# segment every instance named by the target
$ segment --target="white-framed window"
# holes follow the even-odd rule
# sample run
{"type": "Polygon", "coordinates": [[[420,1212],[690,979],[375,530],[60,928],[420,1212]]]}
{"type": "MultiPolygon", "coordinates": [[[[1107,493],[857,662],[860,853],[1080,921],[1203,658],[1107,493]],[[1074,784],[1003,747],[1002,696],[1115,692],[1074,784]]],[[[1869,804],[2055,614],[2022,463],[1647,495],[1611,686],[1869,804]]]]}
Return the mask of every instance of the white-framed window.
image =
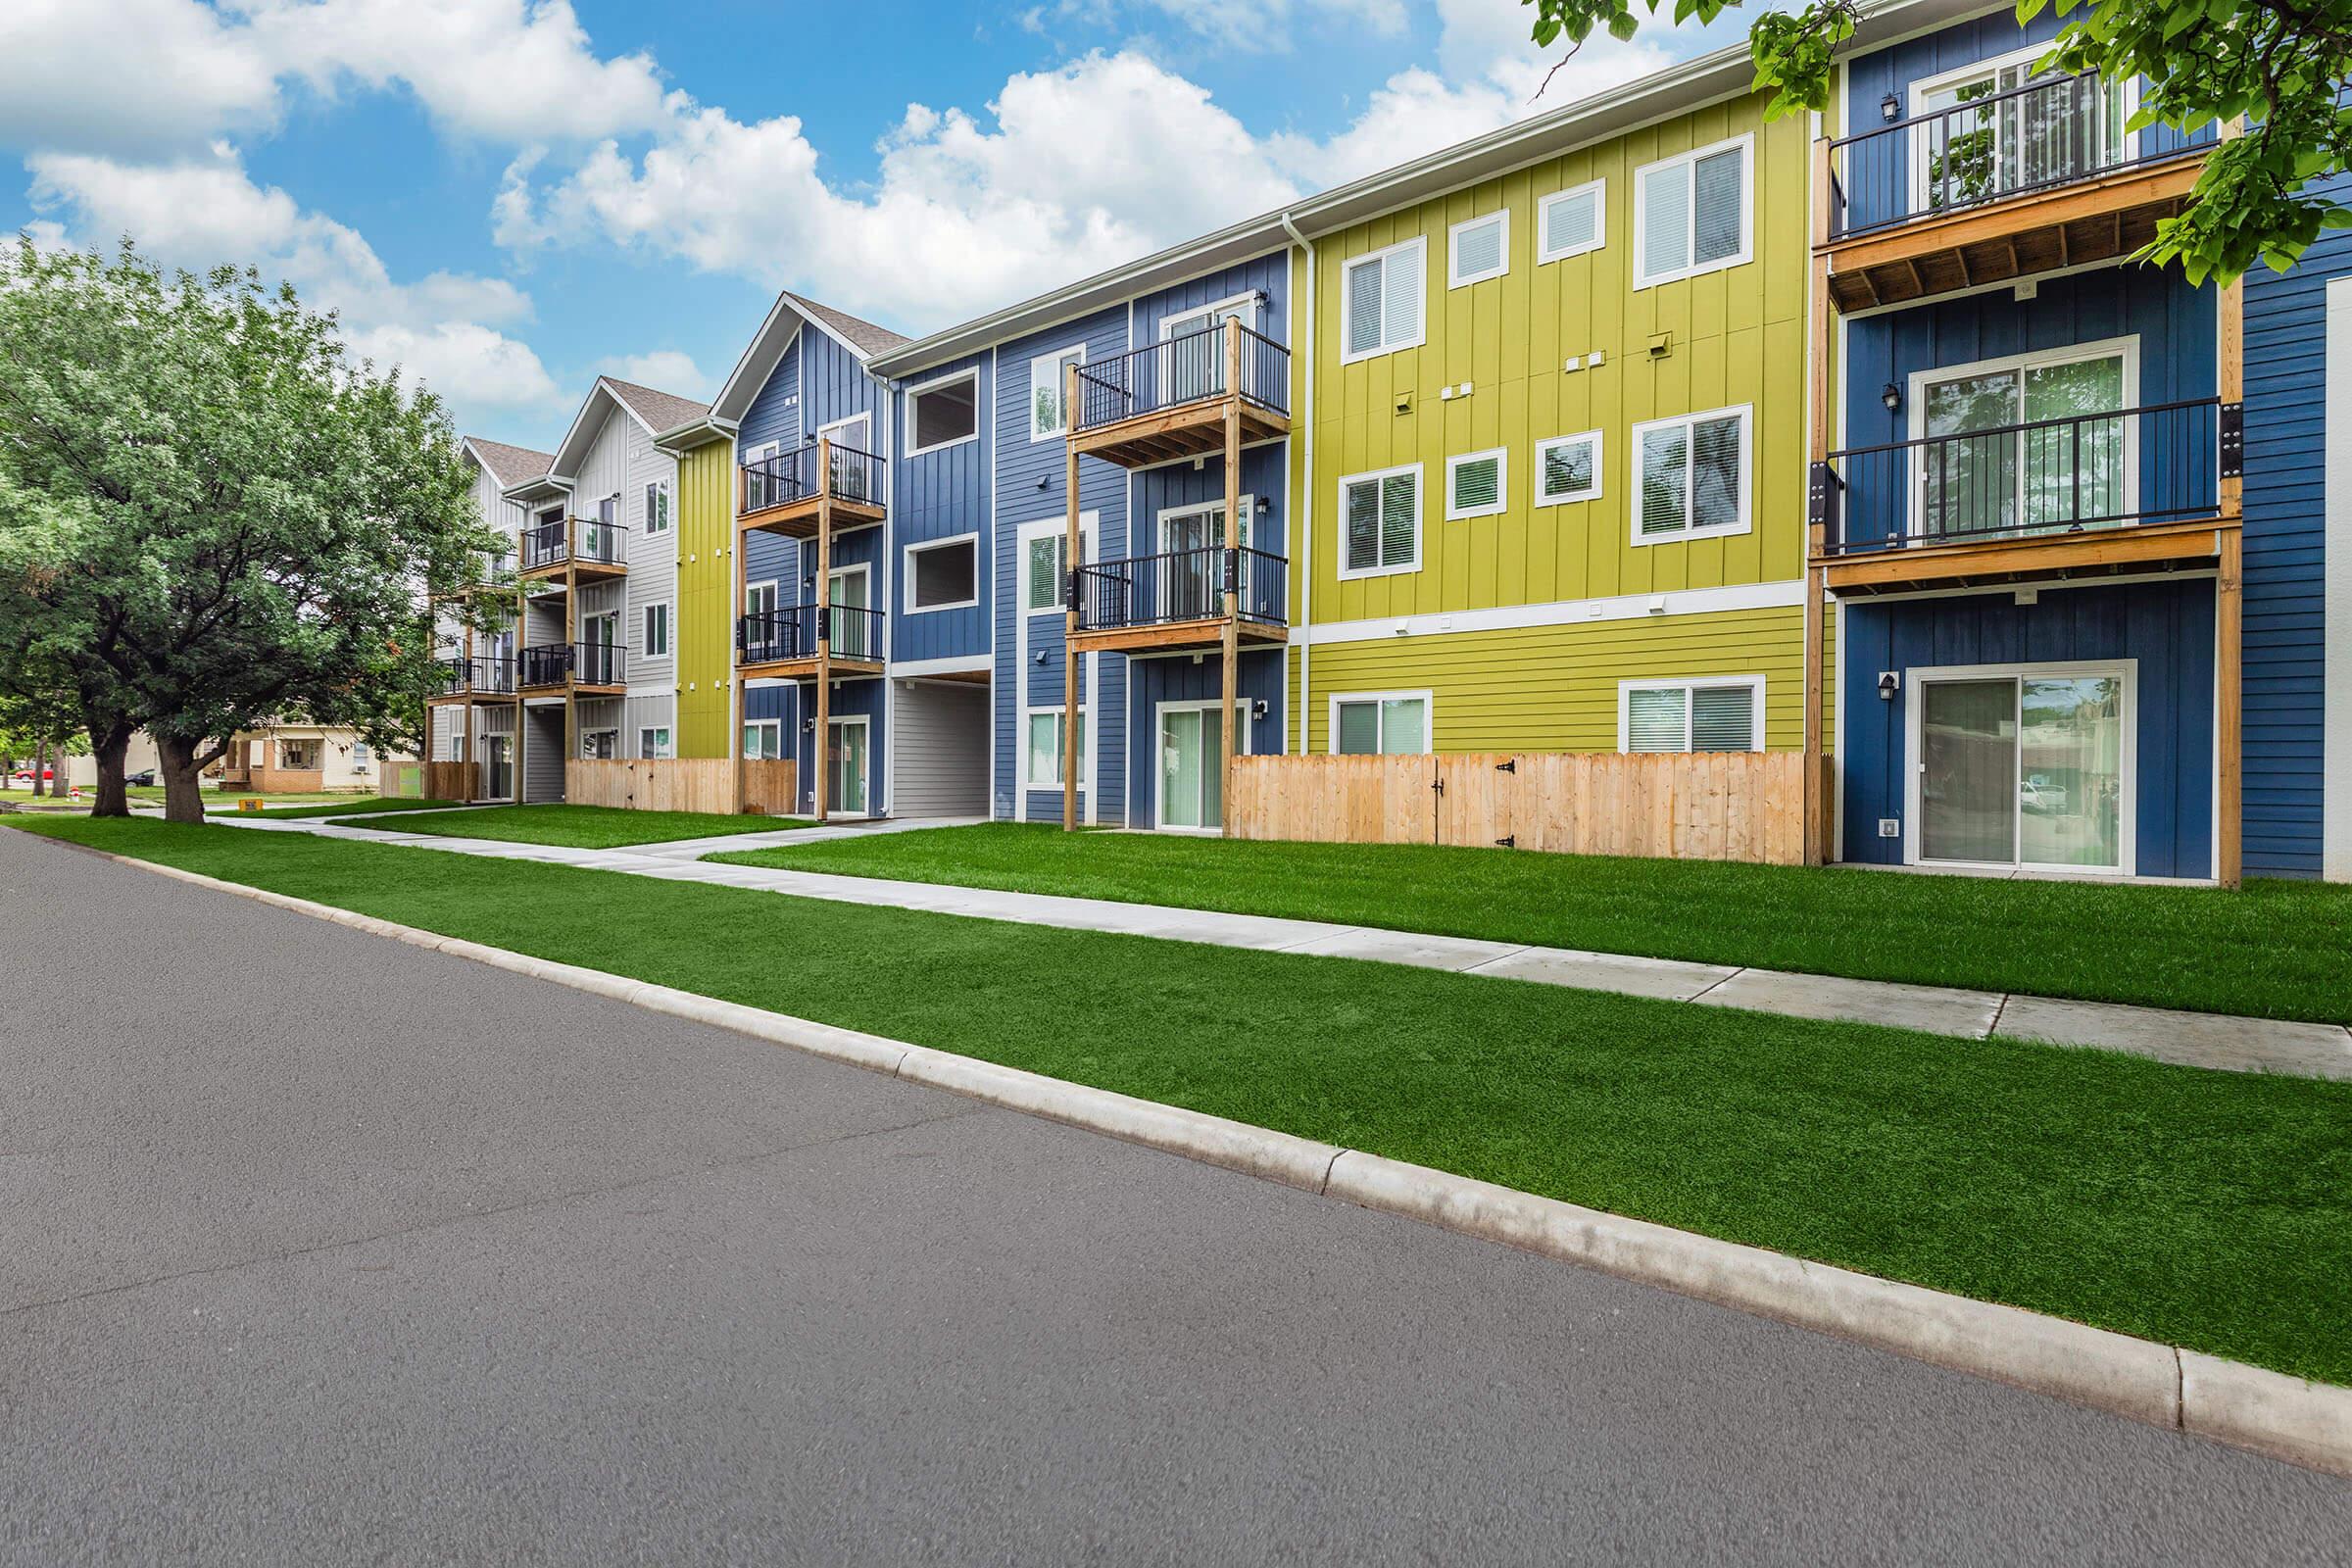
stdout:
{"type": "Polygon", "coordinates": [[[780,719],[746,720],[743,726],[742,756],[748,760],[779,760],[783,755],[781,738],[782,728],[780,719]]]}
{"type": "MultiPolygon", "coordinates": [[[[1065,610],[1070,564],[1067,555],[1066,520],[1056,519],[1023,525],[1019,538],[1020,603],[1024,613],[1059,612],[1065,610]]],[[[1081,552],[1091,555],[1098,514],[1092,512],[1081,514],[1081,552]]]]}
{"type": "Polygon", "coordinates": [[[1597,250],[1605,245],[1605,180],[1596,180],[1545,196],[1538,204],[1538,265],[1543,265],[1597,250]]]}
{"type": "Polygon", "coordinates": [[[2137,514],[2139,472],[2138,430],[2124,412],[2138,406],[2139,337],[2131,335],[1911,372],[1907,387],[1908,433],[1913,440],[1945,439],[1949,444],[1914,449],[1915,479],[1908,485],[1912,537],[1937,539],[1995,536],[2010,530],[2096,526],[2137,514]]]}
{"type": "MultiPolygon", "coordinates": [[[[1024,720],[1023,786],[1038,789],[1060,789],[1064,783],[1061,767],[1063,733],[1063,710],[1059,707],[1026,709],[1024,720]]],[[[1078,782],[1082,792],[1086,787],[1086,745],[1088,729],[1084,706],[1079,709],[1075,727],[1077,732],[1078,782]]]]}
{"type": "Polygon", "coordinates": [[[1743,264],[1751,259],[1753,134],[1747,134],[1637,169],[1635,175],[1634,287],[1638,289],[1743,264]]]}
{"type": "Polygon", "coordinates": [[[1421,559],[1421,465],[1417,463],[1345,477],[1339,483],[1339,511],[1343,538],[1338,576],[1351,578],[1419,570],[1421,559]]]}
{"type": "Polygon", "coordinates": [[[1345,263],[1343,270],[1342,305],[1342,364],[1346,364],[1420,345],[1425,341],[1424,321],[1426,239],[1420,236],[1345,263]]]}
{"type": "Polygon", "coordinates": [[[771,616],[777,612],[779,606],[779,583],[774,578],[745,585],[744,614],[751,616],[771,616]]]}
{"type": "Polygon", "coordinates": [[[1223,321],[1238,319],[1246,329],[1255,330],[1259,296],[1253,291],[1161,318],[1157,330],[1159,342],[1157,373],[1163,402],[1170,405],[1223,394],[1226,368],[1223,321]]]}
{"type": "Polygon", "coordinates": [[[368,741],[355,739],[351,749],[352,761],[355,766],[365,766],[372,760],[372,751],[368,741]]]}
{"type": "Polygon", "coordinates": [[[659,480],[647,483],[645,487],[643,524],[644,530],[648,535],[668,532],[671,523],[670,489],[668,480],[659,480]]]}
{"type": "Polygon", "coordinates": [[[2137,660],[2113,660],[1906,668],[1898,700],[1904,710],[1904,857],[1906,863],[2001,866],[2120,874],[2135,867],[2137,660]]]}
{"type": "Polygon", "coordinates": [[[1448,228],[1448,288],[1458,288],[1506,275],[1509,266],[1509,208],[1505,208],[1453,224],[1448,228]]]}
{"type": "Polygon", "coordinates": [[[1337,693],[1330,698],[1328,744],[1333,755],[1420,755],[1434,751],[1431,719],[1434,704],[1430,690],[1337,693]]]}
{"type": "Polygon", "coordinates": [[[1085,365],[1085,345],[1081,342],[1030,361],[1030,380],[1031,441],[1042,441],[1065,435],[1072,410],[1066,407],[1069,368],[1085,365]]]}
{"type": "Polygon", "coordinates": [[[665,726],[646,726],[639,729],[639,758],[648,760],[666,759],[671,756],[671,737],[669,728],[665,726]]]}
{"type": "Polygon", "coordinates": [[[910,389],[907,395],[908,457],[913,457],[976,439],[978,430],[978,371],[965,369],[910,389]]]}
{"type": "Polygon", "coordinates": [[[618,731],[612,728],[584,729],[580,734],[581,756],[583,760],[615,760],[618,756],[618,731]]]}
{"type": "Polygon", "coordinates": [[[977,605],[978,533],[969,534],[905,546],[903,568],[905,611],[911,613],[970,608],[977,605]]]}
{"type": "Polygon", "coordinates": [[[1765,677],[1759,675],[1682,679],[1621,681],[1619,691],[1619,751],[1629,753],[1668,753],[1760,751],[1763,746],[1765,677]]]}
{"type": "Polygon", "coordinates": [[[1641,545],[1747,532],[1750,527],[1750,407],[1741,406],[1638,423],[1632,427],[1637,488],[1632,507],[1633,544],[1641,545]]]}
{"type": "Polygon", "coordinates": [[[1499,448],[1448,457],[1446,464],[1446,518],[1452,520],[1495,514],[1507,510],[1507,449],[1499,448]]]}
{"type": "Polygon", "coordinates": [[[2015,192],[2045,189],[2079,179],[2137,156],[2137,132],[2130,127],[2137,107],[2137,78],[2069,85],[2072,73],[2034,69],[2048,52],[2047,45],[2034,45],[1911,82],[1909,118],[1919,122],[1908,138],[1911,215],[1918,216],[1964,208],[2015,192]],[[2002,99],[2001,94],[2047,83],[2044,91],[2002,99]],[[1966,106],[1989,99],[1972,112],[1966,106]]]}
{"type": "Polygon", "coordinates": [[[643,605],[642,610],[642,638],[640,648],[641,656],[647,658],[665,658],[669,656],[671,607],[666,601],[643,605]]]}
{"type": "Polygon", "coordinates": [[[1545,507],[1598,499],[1602,493],[1601,463],[1602,431],[1594,430],[1538,441],[1535,451],[1535,506],[1545,507]]]}

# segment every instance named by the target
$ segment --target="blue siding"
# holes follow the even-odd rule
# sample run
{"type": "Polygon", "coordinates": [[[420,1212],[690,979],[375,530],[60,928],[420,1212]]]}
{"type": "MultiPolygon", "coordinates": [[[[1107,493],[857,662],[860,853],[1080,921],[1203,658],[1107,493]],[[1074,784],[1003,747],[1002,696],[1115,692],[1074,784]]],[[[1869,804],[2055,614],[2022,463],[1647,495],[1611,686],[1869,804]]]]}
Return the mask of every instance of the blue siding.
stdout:
{"type": "MultiPolygon", "coordinates": [[[[1174,656],[1134,659],[1128,662],[1130,721],[1128,733],[1130,826],[1156,827],[1157,704],[1172,702],[1215,701],[1220,695],[1221,673],[1216,657],[1174,656]]],[[[1244,704],[1266,703],[1266,716],[1250,718],[1244,755],[1269,755],[1282,753],[1287,719],[1285,709],[1285,654],[1278,650],[1245,651],[1239,662],[1238,686],[1244,704]]]]}
{"type": "MultiPolygon", "coordinates": [[[[2213,396],[2217,387],[2216,291],[2191,286],[2178,271],[2132,267],[2042,280],[2035,299],[2019,301],[2007,290],[1950,298],[1848,321],[1845,334],[1844,448],[1906,440],[1911,435],[1910,377],[1913,372],[2123,337],[2138,337],[2136,407],[2213,396]],[[1881,397],[1889,381],[1902,393],[1903,407],[1890,414],[1881,397]]],[[[2153,422],[2139,444],[2139,494],[2148,501],[2197,494],[2212,500],[2213,453],[2176,438],[2192,427],[2182,416],[2153,422]]],[[[1851,537],[1864,540],[1899,531],[1908,503],[1893,463],[1856,464],[1845,503],[1851,537]]],[[[2192,425],[2211,440],[2212,416],[2206,412],[2192,425]]]]}
{"type": "MultiPolygon", "coordinates": [[[[800,391],[801,345],[807,329],[788,346],[778,364],[748,408],[738,431],[737,448],[739,456],[773,440],[789,452],[804,438],[800,391]]],[[[745,583],[777,580],[781,603],[794,603],[800,571],[797,543],[776,535],[757,532],[745,540],[745,583]]]]}
{"type": "MultiPolygon", "coordinates": [[[[991,786],[995,814],[1059,818],[1060,793],[1033,790],[1015,812],[1021,764],[1022,713],[1026,707],[1060,707],[1063,693],[1063,617],[1058,613],[1028,615],[1019,603],[1019,533],[1024,524],[1065,517],[1065,446],[1061,439],[1031,440],[1030,361],[1081,342],[1090,361],[1108,359],[1127,347],[1128,310],[1123,304],[1001,346],[996,355],[994,421],[998,444],[995,470],[998,538],[996,542],[996,777],[991,786]]],[[[1105,822],[1125,822],[1124,761],[1125,658],[1116,654],[1094,655],[1099,710],[1094,722],[1099,754],[1088,760],[1095,814],[1105,822]]],[[[1114,542],[1127,531],[1127,474],[1111,465],[1085,460],[1079,471],[1080,509],[1099,513],[1100,539],[1114,542]]]]}
{"type": "MultiPolygon", "coordinates": [[[[2294,269],[2282,275],[2258,266],[2243,280],[2246,452],[2243,551],[2243,859],[2248,873],[2316,876],[2322,872],[2325,577],[2326,296],[2328,279],[2352,273],[2352,235],[2330,231],[2306,251],[2294,269]]],[[[2334,201],[2352,200],[2352,180],[2328,189],[2334,201]]]]}
{"type": "MultiPolygon", "coordinates": [[[[891,610],[895,625],[892,650],[893,660],[907,661],[979,656],[989,652],[994,555],[989,524],[988,475],[997,434],[993,421],[994,389],[988,372],[989,357],[984,354],[921,373],[912,383],[919,385],[954,373],[974,372],[978,380],[978,440],[913,457],[894,460],[892,536],[895,572],[905,575],[907,545],[971,533],[979,536],[976,568],[979,604],[971,609],[905,614],[906,587],[899,586],[891,610]]],[[[910,431],[904,390],[895,397],[898,430],[910,431]]],[[[907,443],[903,434],[896,447],[903,453],[907,443]]]]}
{"type": "Polygon", "coordinates": [[[1867,863],[1900,863],[1903,841],[1877,837],[1877,821],[1904,815],[1907,687],[1890,701],[1878,696],[1879,672],[1922,667],[2131,658],[2137,661],[2136,874],[2202,878],[2211,874],[2214,584],[2208,578],[2173,582],[2072,589],[2043,585],[2037,604],[2019,607],[2009,593],[1847,604],[1839,635],[1844,858],[1867,863]]]}

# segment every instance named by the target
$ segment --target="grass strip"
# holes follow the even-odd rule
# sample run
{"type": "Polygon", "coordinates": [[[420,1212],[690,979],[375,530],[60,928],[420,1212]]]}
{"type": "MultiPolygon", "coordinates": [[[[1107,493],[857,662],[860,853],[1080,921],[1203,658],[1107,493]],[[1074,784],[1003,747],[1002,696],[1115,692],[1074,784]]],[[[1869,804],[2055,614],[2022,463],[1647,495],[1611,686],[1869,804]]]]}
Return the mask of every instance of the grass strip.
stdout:
{"type": "Polygon", "coordinates": [[[1722,1010],[1423,969],[1004,923],[297,835],[82,817],[22,822],[23,831],[72,840],[533,955],[997,1061],[1945,1291],[2033,1308],[2312,1378],[2352,1381],[2352,1084],[2187,1069],[2111,1054],[1722,1010]]]}
{"type": "Polygon", "coordinates": [[[391,812],[446,811],[461,803],[408,798],[359,797],[347,802],[269,808],[259,813],[245,813],[235,804],[208,806],[208,814],[227,815],[260,814],[272,820],[369,815],[391,812]]]}
{"type": "Polygon", "coordinates": [[[400,831],[445,836],[530,843],[583,849],[609,849],[705,837],[776,831],[811,826],[809,820],[754,815],[654,810],[567,805],[524,805],[420,814],[403,820],[400,831]]]}
{"type": "Polygon", "coordinates": [[[2324,1022],[2352,1022],[2352,886],[2264,879],[2231,894],[2218,889],[1894,874],[1848,867],[1796,867],[1525,854],[1496,849],[1249,842],[1162,835],[1062,832],[1055,826],[1004,823],[869,836],[708,857],[746,864],[1320,920],[1434,934],[1851,977],[2324,1022]]]}

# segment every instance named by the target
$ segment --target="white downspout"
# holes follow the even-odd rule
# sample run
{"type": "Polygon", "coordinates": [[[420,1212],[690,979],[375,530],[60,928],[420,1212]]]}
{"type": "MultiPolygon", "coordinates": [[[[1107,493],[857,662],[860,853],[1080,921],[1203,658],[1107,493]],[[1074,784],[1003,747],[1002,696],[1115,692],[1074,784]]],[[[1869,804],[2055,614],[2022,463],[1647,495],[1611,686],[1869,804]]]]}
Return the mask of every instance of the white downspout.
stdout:
{"type": "MultiPolygon", "coordinates": [[[[1287,210],[1279,217],[1282,227],[1307,257],[1304,311],[1294,314],[1304,329],[1293,331],[1294,339],[1302,345],[1305,367],[1304,394],[1295,399],[1294,423],[1301,408],[1305,411],[1306,426],[1303,449],[1303,481],[1293,503],[1298,517],[1299,605],[1298,622],[1303,632],[1311,627],[1312,569],[1311,559],[1313,498],[1317,482],[1314,466],[1313,383],[1314,378],[1313,330],[1315,317],[1316,248],[1296,225],[1287,210]]],[[[1309,750],[1311,634],[1301,637],[1298,648],[1300,670],[1298,689],[1298,754],[1304,756],[1309,750]]],[[[1301,350],[1294,349],[1294,364],[1301,350]]]]}

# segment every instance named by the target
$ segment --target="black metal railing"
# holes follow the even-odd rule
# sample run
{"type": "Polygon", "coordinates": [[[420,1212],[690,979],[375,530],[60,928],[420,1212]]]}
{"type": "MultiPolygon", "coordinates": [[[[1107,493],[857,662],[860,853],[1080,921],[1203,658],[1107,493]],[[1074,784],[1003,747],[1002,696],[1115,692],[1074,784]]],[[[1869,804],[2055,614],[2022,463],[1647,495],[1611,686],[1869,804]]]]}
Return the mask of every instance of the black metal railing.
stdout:
{"type": "Polygon", "coordinates": [[[811,603],[739,616],[735,633],[740,663],[751,664],[815,659],[820,643],[826,644],[833,659],[878,662],[884,658],[884,612],[875,609],[835,605],[821,608],[811,603]]]}
{"type": "Polygon", "coordinates": [[[1219,322],[1078,368],[1073,429],[1081,432],[1136,416],[1228,396],[1228,378],[1239,376],[1233,389],[1246,402],[1278,414],[1289,413],[1289,349],[1238,322],[1230,322],[1231,332],[1238,337],[1238,367],[1229,366],[1229,321],[1219,322]]]}
{"type": "MultiPolygon", "coordinates": [[[[741,512],[747,514],[799,501],[814,499],[824,493],[817,441],[812,439],[800,447],[741,466],[741,512]]],[[[887,507],[887,461],[876,455],[828,441],[830,493],[834,500],[887,507]]]]}
{"type": "Polygon", "coordinates": [[[2187,137],[2159,124],[2130,131],[2124,97],[2091,73],[2037,80],[1830,141],[1830,238],[1839,239],[2083,181],[2125,168],[2165,161],[2201,152],[2213,141],[2210,132],[2187,137]]]}
{"type": "Polygon", "coordinates": [[[625,560],[625,526],[587,518],[568,517],[528,527],[521,532],[521,558],[524,571],[570,563],[616,565],[625,560]]]}
{"type": "Polygon", "coordinates": [[[594,641],[569,644],[544,644],[522,648],[519,653],[519,685],[526,690],[562,686],[569,679],[580,685],[603,686],[625,685],[626,646],[594,641]]]}
{"type": "Polygon", "coordinates": [[[2210,398],[2038,420],[1836,452],[1812,468],[1811,519],[1823,526],[1827,553],[1849,554],[1919,545],[2037,537],[2217,515],[2220,480],[2241,472],[2240,406],[2210,398]]]}
{"type": "Polygon", "coordinates": [[[474,693],[511,694],[515,688],[515,660],[507,656],[447,656],[438,661],[441,667],[443,696],[474,693]]]}
{"type": "Polygon", "coordinates": [[[1224,614],[1224,595],[1230,588],[1236,595],[1240,619],[1278,624],[1287,622],[1287,559],[1262,551],[1212,546],[1083,564],[1072,573],[1079,630],[1108,630],[1218,618],[1224,614]]]}

